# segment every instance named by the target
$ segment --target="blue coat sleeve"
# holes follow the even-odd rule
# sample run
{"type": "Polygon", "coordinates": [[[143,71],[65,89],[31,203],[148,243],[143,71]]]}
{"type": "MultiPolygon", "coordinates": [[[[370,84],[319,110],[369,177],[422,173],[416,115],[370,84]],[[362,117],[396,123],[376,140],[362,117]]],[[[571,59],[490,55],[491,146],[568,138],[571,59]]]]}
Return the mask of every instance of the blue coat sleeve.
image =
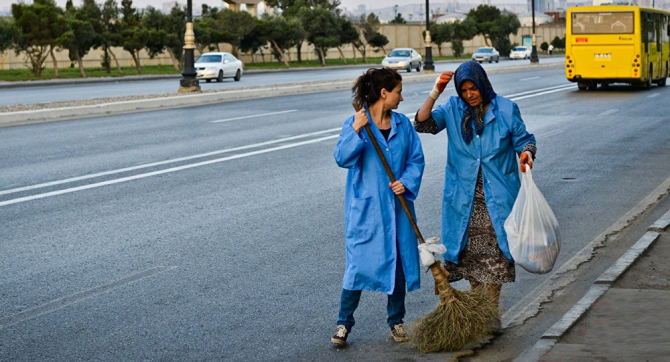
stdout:
{"type": "Polygon", "coordinates": [[[336,162],[339,167],[351,169],[356,166],[361,156],[365,141],[359,133],[355,132],[352,126],[354,119],[353,115],[345,121],[334,152],[334,157],[336,162]]]}
{"type": "Polygon", "coordinates": [[[406,127],[404,127],[408,132],[409,146],[407,151],[408,155],[402,175],[399,179],[405,187],[406,191],[404,195],[406,199],[413,202],[418,195],[425,164],[424,156],[420,140],[417,133],[407,120],[406,127]]]}
{"type": "Polygon", "coordinates": [[[513,142],[516,153],[521,153],[526,145],[529,143],[536,144],[535,136],[527,131],[524,123],[521,117],[520,111],[517,104],[513,102],[513,121],[512,125],[513,129],[513,142]]]}

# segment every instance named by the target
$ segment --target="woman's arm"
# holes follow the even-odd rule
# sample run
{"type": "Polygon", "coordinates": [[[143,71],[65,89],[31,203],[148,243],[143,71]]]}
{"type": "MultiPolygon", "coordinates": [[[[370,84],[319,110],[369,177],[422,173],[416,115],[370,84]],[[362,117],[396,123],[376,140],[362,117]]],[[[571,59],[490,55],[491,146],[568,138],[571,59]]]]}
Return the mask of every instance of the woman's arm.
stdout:
{"type": "Polygon", "coordinates": [[[451,71],[447,71],[442,73],[436,80],[435,85],[433,89],[424,103],[417,113],[415,119],[415,121],[419,123],[427,120],[431,117],[431,112],[438,97],[444,90],[452,78],[455,73],[451,71]]]}

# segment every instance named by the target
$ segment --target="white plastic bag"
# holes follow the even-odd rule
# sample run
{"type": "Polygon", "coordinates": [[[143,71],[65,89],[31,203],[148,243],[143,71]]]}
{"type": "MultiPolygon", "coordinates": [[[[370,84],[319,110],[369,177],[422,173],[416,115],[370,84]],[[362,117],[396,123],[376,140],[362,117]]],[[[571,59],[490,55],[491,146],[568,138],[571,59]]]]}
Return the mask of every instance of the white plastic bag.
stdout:
{"type": "Polygon", "coordinates": [[[530,167],[526,166],[527,171],[521,175],[521,187],[511,212],[504,224],[510,252],[516,263],[531,273],[540,274],[548,273],[552,269],[560,250],[561,239],[557,220],[549,205],[533,181],[530,167]]]}

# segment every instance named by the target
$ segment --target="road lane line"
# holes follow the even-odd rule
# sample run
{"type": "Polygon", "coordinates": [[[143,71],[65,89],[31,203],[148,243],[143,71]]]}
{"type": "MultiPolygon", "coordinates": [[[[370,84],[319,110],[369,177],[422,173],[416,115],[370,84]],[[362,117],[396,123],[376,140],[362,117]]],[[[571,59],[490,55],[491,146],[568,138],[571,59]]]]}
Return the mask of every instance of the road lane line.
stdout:
{"type": "Polygon", "coordinates": [[[574,84],[565,84],[563,85],[555,86],[544,88],[528,91],[518,93],[509,95],[505,95],[506,98],[510,98],[529,94],[535,95],[547,94],[545,93],[538,93],[536,94],[536,92],[543,92],[545,91],[558,89],[559,90],[569,89],[574,87],[574,84]]]}
{"type": "Polygon", "coordinates": [[[649,95],[648,98],[653,98],[659,96],[659,93],[654,93],[656,94],[649,95]]]}
{"type": "Polygon", "coordinates": [[[4,195],[64,184],[104,176],[158,166],[173,163],[179,162],[221,154],[253,148],[279,143],[312,136],[341,130],[341,127],[288,137],[254,144],[227,149],[189,156],[161,161],[124,168],[75,177],[44,183],[10,189],[0,191],[0,195],[4,195]]]}
{"type": "Polygon", "coordinates": [[[178,267],[174,266],[169,267],[163,266],[158,266],[129,276],[108,284],[103,285],[49,302],[10,316],[0,319],[0,328],[2,328],[28,320],[57,310],[84,300],[112,290],[122,286],[130,284],[150,277],[154,275],[172,270],[178,267]]]}
{"type": "Polygon", "coordinates": [[[539,96],[556,92],[568,90],[575,88],[575,86],[573,85],[569,85],[568,87],[552,90],[530,95],[518,97],[513,98],[508,96],[507,98],[508,98],[513,101],[517,101],[520,100],[539,96]]]}
{"type": "Polygon", "coordinates": [[[538,76],[534,76],[536,77],[532,77],[519,79],[519,81],[525,81],[539,79],[541,78],[538,76]]]}
{"type": "Polygon", "coordinates": [[[607,111],[605,111],[597,115],[598,116],[607,116],[618,112],[620,110],[616,109],[611,109],[607,111]]]}
{"type": "Polygon", "coordinates": [[[226,119],[220,120],[211,121],[210,123],[219,123],[231,121],[236,120],[252,118],[265,116],[272,115],[283,114],[288,113],[295,112],[299,111],[294,109],[295,110],[289,110],[274,112],[261,114],[245,116],[226,119]]]}
{"type": "Polygon", "coordinates": [[[149,177],[188,169],[237,159],[282,150],[319,142],[339,137],[339,134],[319,138],[271,148],[211,160],[150,172],[91,184],[39,194],[4,201],[0,202],[0,207],[33,200],[54,196],[80,191],[121,183],[149,177]]]}

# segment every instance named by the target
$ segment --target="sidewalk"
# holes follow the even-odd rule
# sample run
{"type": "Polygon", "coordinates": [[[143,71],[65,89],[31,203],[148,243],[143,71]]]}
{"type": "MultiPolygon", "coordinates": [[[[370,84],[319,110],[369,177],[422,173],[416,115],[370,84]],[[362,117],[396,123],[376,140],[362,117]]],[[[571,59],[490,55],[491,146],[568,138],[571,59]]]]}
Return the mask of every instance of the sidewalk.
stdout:
{"type": "Polygon", "coordinates": [[[567,361],[670,361],[670,262],[670,210],[648,228],[647,232],[620,258],[597,279],[585,296],[542,336],[538,342],[514,360],[519,362],[534,361],[550,362],[567,361]]]}

